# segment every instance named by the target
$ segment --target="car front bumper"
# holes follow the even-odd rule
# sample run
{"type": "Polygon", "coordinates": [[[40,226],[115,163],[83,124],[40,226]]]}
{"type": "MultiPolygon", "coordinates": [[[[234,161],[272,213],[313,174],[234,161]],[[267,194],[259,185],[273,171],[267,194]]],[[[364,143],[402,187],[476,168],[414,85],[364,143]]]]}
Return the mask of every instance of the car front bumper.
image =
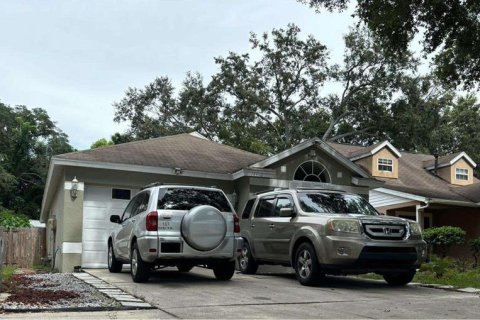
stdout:
{"type": "Polygon", "coordinates": [[[386,271],[411,269],[418,268],[425,259],[427,254],[426,243],[422,240],[401,240],[397,241],[393,240],[373,240],[366,238],[349,238],[337,236],[325,236],[322,242],[324,246],[324,252],[319,254],[319,259],[323,269],[331,271],[328,273],[353,273],[376,272],[380,273],[386,271]]]}

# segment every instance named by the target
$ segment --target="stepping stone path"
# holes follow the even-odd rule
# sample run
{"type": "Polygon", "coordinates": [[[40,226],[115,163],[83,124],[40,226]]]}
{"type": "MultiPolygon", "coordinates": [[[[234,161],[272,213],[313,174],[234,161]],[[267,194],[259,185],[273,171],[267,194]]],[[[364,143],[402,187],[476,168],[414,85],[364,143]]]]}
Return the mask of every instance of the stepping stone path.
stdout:
{"type": "Polygon", "coordinates": [[[80,272],[82,273],[73,273],[73,276],[81,280],[94,287],[99,291],[105,295],[119,302],[124,308],[129,309],[152,309],[156,308],[144,301],[127,293],[124,291],[112,285],[89,274],[80,272]]]}

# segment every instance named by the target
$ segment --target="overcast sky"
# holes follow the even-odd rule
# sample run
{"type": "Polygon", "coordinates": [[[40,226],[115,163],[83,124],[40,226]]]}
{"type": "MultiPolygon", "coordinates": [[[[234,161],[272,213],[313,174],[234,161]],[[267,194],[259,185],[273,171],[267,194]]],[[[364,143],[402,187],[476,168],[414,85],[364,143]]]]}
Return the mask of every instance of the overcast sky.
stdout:
{"type": "Polygon", "coordinates": [[[125,125],[114,124],[112,103],[121,99],[126,88],[130,86],[143,86],[158,76],[167,75],[177,84],[181,82],[188,71],[199,71],[206,79],[217,70],[212,58],[227,55],[229,51],[247,52],[249,48],[248,40],[250,31],[259,33],[294,23],[300,26],[304,35],[312,34],[328,46],[335,61],[341,57],[343,50],[343,36],[352,22],[349,14],[316,14],[312,9],[293,0],[213,0],[91,1],[1,0],[0,5],[0,101],[10,105],[23,105],[44,108],[61,129],[68,134],[71,144],[78,149],[86,149],[96,140],[103,137],[108,138],[116,131],[124,131],[125,125]]]}

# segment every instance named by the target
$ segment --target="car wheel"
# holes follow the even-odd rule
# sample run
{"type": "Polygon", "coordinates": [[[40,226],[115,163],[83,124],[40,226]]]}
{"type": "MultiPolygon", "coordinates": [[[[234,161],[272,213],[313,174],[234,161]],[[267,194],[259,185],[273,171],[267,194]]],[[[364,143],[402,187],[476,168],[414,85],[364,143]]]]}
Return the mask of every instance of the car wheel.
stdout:
{"type": "Polygon", "coordinates": [[[194,265],[190,264],[181,264],[177,265],[177,268],[179,272],[183,272],[184,273],[191,271],[193,269],[194,265]]]}
{"type": "Polygon", "coordinates": [[[244,244],[240,254],[237,259],[238,259],[239,270],[244,274],[255,274],[258,268],[258,264],[253,256],[249,245],[248,242],[244,241],[244,244]]]}
{"type": "Polygon", "coordinates": [[[109,242],[108,247],[108,268],[111,273],[117,273],[121,272],[123,265],[123,263],[117,260],[114,253],[113,247],[111,242],[109,242]]]}
{"type": "Polygon", "coordinates": [[[294,267],[298,281],[303,285],[309,286],[314,285],[319,283],[324,276],[320,271],[320,268],[314,247],[309,243],[304,242],[298,247],[296,251],[294,263],[294,267]]]}
{"type": "Polygon", "coordinates": [[[382,275],[387,283],[392,286],[403,286],[407,284],[412,281],[416,273],[416,271],[414,270],[410,270],[410,271],[398,273],[386,274],[382,275]]]}
{"type": "Polygon", "coordinates": [[[226,261],[224,262],[220,262],[213,265],[213,271],[216,278],[218,280],[224,281],[229,280],[233,277],[235,270],[235,261],[226,261]]]}
{"type": "Polygon", "coordinates": [[[133,246],[131,254],[131,274],[133,281],[138,283],[145,282],[147,281],[150,275],[150,268],[149,264],[143,261],[139,252],[138,247],[136,243],[134,243],[133,246]]]}

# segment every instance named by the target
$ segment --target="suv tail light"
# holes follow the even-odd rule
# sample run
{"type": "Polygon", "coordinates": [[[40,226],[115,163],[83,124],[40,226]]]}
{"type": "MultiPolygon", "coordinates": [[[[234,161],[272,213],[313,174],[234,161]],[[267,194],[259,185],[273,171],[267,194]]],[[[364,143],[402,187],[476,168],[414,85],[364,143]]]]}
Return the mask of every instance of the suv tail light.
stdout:
{"type": "Polygon", "coordinates": [[[240,233],[240,221],[237,214],[235,213],[233,214],[234,220],[234,233],[240,233]]]}
{"type": "Polygon", "coordinates": [[[146,217],[146,230],[149,231],[157,231],[158,229],[158,215],[157,211],[153,211],[149,213],[148,213],[146,217]]]}

